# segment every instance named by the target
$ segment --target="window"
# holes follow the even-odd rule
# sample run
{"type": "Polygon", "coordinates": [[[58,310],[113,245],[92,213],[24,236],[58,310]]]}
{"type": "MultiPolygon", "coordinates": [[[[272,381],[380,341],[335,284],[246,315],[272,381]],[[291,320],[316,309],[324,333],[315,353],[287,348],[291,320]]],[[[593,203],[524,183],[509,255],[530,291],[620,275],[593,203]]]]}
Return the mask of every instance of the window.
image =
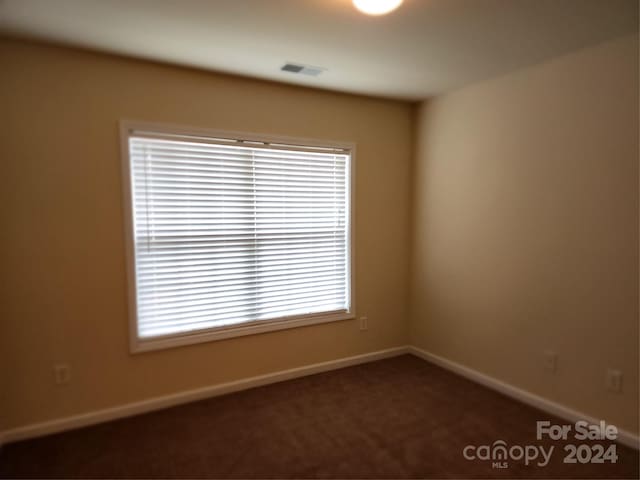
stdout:
{"type": "Polygon", "coordinates": [[[352,145],[331,143],[323,144],[306,140],[169,128],[163,126],[123,123],[122,128],[125,187],[125,203],[128,208],[128,244],[132,351],[140,351],[337,320],[352,318],[353,304],[351,274],[351,189],[352,145]]]}

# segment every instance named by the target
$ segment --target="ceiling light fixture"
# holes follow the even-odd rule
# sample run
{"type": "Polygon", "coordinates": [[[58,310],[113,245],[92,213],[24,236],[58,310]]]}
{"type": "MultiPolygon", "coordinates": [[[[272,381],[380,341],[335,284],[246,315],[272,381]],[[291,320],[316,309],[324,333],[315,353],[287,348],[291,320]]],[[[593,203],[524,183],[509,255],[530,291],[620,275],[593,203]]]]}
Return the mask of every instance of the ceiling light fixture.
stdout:
{"type": "Polygon", "coordinates": [[[356,8],[362,12],[369,15],[381,15],[386,14],[396,9],[402,4],[403,0],[353,0],[353,3],[356,8]]]}

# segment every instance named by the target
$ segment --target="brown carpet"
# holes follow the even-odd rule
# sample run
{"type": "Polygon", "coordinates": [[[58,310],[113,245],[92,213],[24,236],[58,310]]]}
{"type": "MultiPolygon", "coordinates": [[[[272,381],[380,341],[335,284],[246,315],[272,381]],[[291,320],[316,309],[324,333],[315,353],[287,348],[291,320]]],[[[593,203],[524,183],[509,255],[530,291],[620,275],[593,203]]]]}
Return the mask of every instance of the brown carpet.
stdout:
{"type": "Polygon", "coordinates": [[[565,423],[414,357],[407,355],[395,358],[284,382],[96,426],[5,446],[0,457],[0,474],[7,478],[281,478],[458,478],[462,477],[503,478],[638,478],[638,452],[619,445],[617,464],[564,464],[563,443],[535,440],[535,421],[546,419],[556,423],[565,423]],[[556,445],[551,462],[545,467],[524,464],[524,460],[510,461],[507,469],[493,469],[490,461],[467,461],[462,454],[464,446],[490,444],[501,438],[509,445],[556,445]]]}

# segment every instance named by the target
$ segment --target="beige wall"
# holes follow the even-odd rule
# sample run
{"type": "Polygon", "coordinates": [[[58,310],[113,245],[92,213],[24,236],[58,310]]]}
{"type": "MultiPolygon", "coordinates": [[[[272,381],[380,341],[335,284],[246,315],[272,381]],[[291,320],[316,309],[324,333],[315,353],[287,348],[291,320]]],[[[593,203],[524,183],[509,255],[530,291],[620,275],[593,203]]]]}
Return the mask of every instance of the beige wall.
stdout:
{"type": "Polygon", "coordinates": [[[451,93],[421,106],[418,115],[414,192],[412,341],[417,346],[578,410],[615,423],[629,431],[638,432],[638,37],[634,35],[451,93]],[[612,367],[624,372],[624,394],[611,394],[604,390],[605,369],[612,367]],[[542,351],[549,349],[559,353],[559,367],[555,375],[543,369],[542,351]]]}
{"type": "Polygon", "coordinates": [[[409,104],[304,89],[17,41],[0,40],[0,153],[4,186],[0,191],[1,234],[0,345],[0,430],[288,368],[411,343],[525,389],[638,432],[638,37],[632,36],[466,88],[421,105],[416,113],[409,104]],[[357,142],[356,212],[357,313],[369,315],[370,329],[362,334],[352,320],[135,355],[129,355],[118,128],[119,118],[357,142]],[[616,395],[603,391],[604,371],[610,367],[624,370],[624,394],[616,395]],[[72,383],[55,387],[51,366],[58,361],[72,364],[72,383]],[[543,350],[559,352],[559,370],[553,375],[541,367],[543,350]],[[413,321],[408,322],[408,290],[413,284],[413,321]],[[412,140],[417,148],[411,172],[412,140]],[[414,199],[409,201],[412,175],[414,199]]]}
{"type": "Polygon", "coordinates": [[[64,49],[0,39],[0,153],[3,183],[0,196],[2,220],[1,251],[2,272],[0,340],[0,422],[9,428],[260,374],[407,344],[408,247],[409,243],[409,180],[412,112],[409,104],[311,90],[64,49]],[[369,330],[361,333],[353,320],[134,355],[128,353],[125,269],[118,122],[122,118],[224,129],[357,142],[356,210],[357,313],[369,315],[369,330]],[[62,361],[72,364],[72,381],[67,387],[54,386],[52,364],[62,361]]]}

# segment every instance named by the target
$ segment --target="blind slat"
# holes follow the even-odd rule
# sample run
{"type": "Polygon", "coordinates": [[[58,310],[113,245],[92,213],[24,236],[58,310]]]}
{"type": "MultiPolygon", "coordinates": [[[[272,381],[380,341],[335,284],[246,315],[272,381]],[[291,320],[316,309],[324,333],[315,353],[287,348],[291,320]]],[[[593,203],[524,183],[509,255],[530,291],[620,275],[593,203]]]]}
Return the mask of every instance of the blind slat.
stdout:
{"type": "MultiPolygon", "coordinates": [[[[200,281],[194,281],[181,284],[177,283],[157,284],[153,284],[147,288],[153,291],[157,298],[162,297],[162,298],[180,295],[192,294],[194,295],[225,290],[232,291],[239,287],[246,288],[257,281],[245,278],[235,279],[215,280],[205,278],[200,281]]],[[[344,274],[331,269],[326,269],[322,270],[317,270],[307,271],[295,274],[283,275],[269,275],[269,285],[273,286],[284,285],[290,286],[290,281],[295,281],[297,285],[317,280],[328,279],[336,279],[340,282],[344,282],[344,274]]]]}

